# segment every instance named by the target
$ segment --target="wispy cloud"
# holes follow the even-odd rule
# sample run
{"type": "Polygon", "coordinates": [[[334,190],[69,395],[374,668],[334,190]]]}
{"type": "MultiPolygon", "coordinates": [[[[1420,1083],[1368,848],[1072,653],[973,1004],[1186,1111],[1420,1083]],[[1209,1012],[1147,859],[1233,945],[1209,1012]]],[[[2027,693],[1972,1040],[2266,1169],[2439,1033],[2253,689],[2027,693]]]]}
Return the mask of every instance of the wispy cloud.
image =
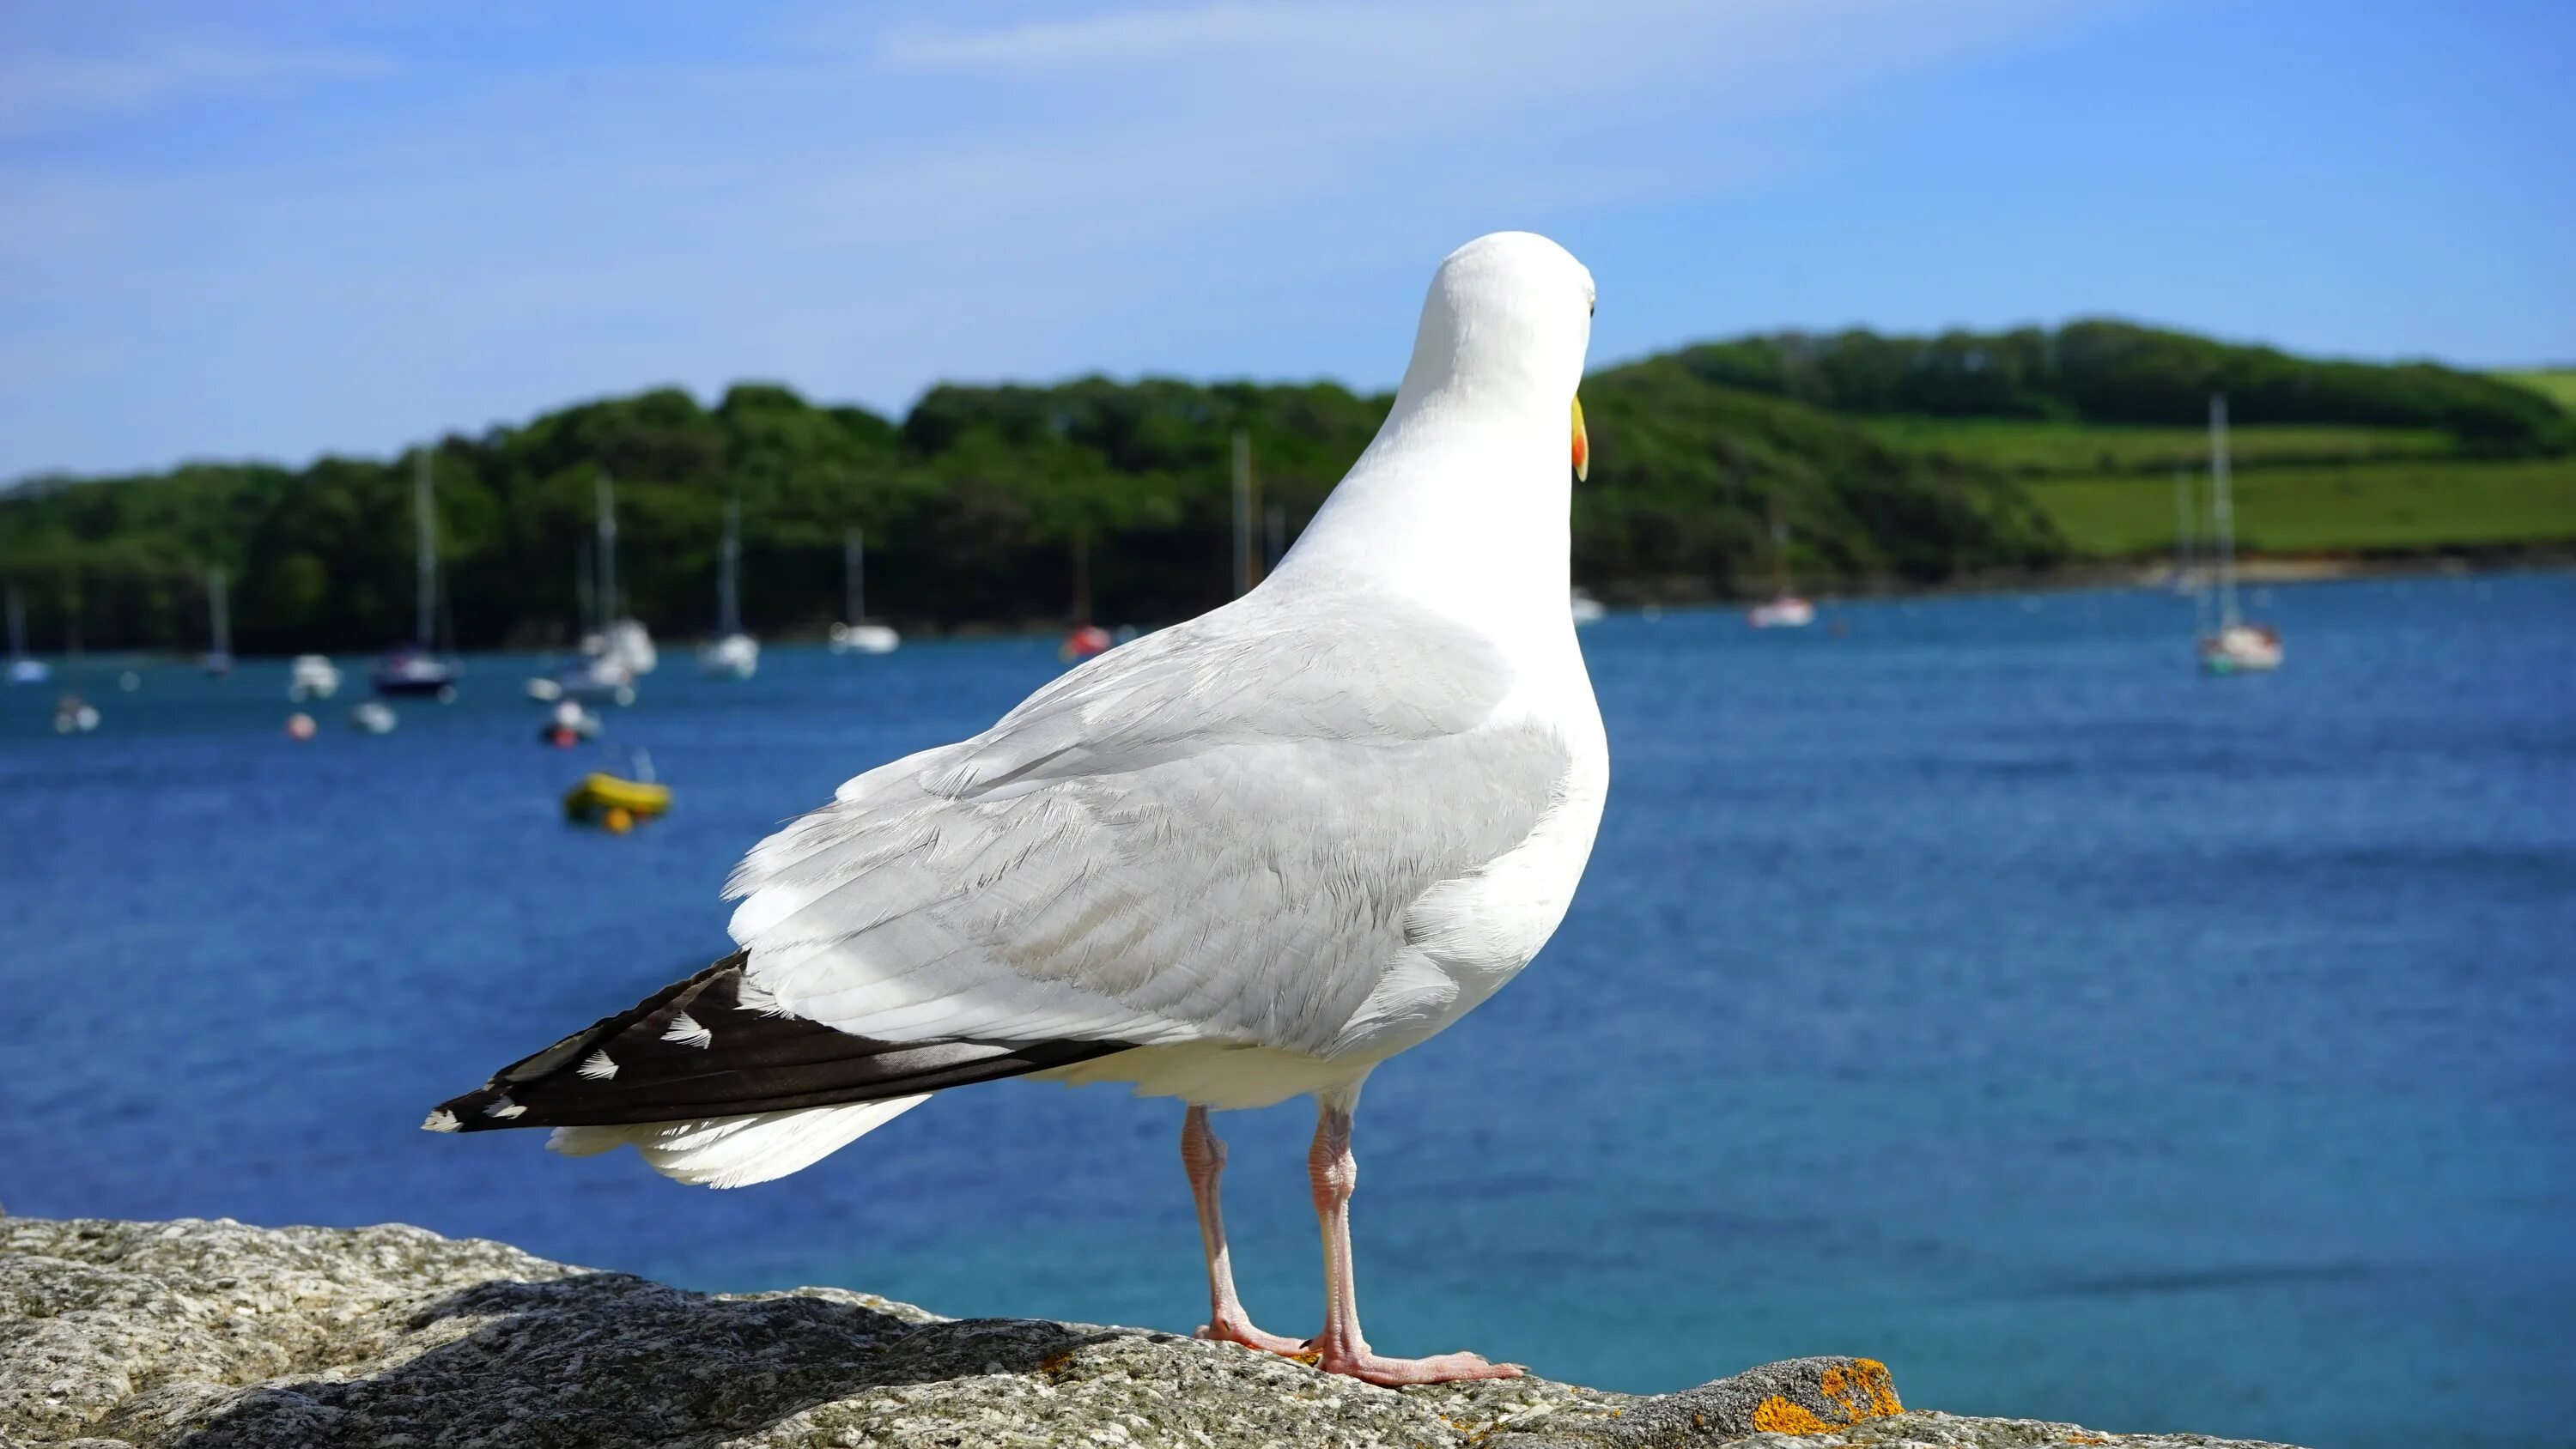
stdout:
{"type": "Polygon", "coordinates": [[[1092,16],[1022,20],[976,30],[905,24],[886,33],[879,54],[893,68],[931,71],[1036,70],[1095,65],[1159,65],[1215,53],[1240,53],[1278,42],[1299,43],[1344,19],[1344,6],[1317,5],[1307,14],[1282,7],[1229,3],[1118,11],[1092,16]]]}
{"type": "Polygon", "coordinates": [[[526,414],[572,396],[669,380],[705,388],[754,374],[893,408],[939,376],[1047,375],[1099,366],[1392,377],[1426,261],[1481,229],[1578,225],[1583,215],[1734,186],[1799,154],[1759,128],[1834,105],[1889,78],[2028,43],[2078,22],[2043,0],[1503,0],[1410,5],[1214,1],[966,23],[939,12],[886,21],[816,11],[718,48],[653,35],[579,36],[576,68],[539,32],[513,31],[503,67],[378,32],[323,45],[92,47],[122,59],[62,70],[0,118],[81,131],[83,115],[149,114],[185,99],[285,93],[277,120],[207,144],[184,171],[128,149],[90,162],[0,150],[0,182],[44,214],[0,223],[0,348],[66,343],[55,365],[0,378],[0,475],[40,466],[128,466],[205,448],[298,455],[526,414]],[[83,397],[120,391],[184,400],[106,425],[83,397]],[[329,90],[363,79],[363,104],[329,90]]]}
{"type": "Polygon", "coordinates": [[[309,84],[370,79],[392,68],[382,56],[331,48],[269,48],[232,42],[203,40],[158,43],[117,53],[23,52],[0,60],[0,133],[22,134],[71,124],[103,113],[138,113],[173,101],[275,93],[309,84]]]}

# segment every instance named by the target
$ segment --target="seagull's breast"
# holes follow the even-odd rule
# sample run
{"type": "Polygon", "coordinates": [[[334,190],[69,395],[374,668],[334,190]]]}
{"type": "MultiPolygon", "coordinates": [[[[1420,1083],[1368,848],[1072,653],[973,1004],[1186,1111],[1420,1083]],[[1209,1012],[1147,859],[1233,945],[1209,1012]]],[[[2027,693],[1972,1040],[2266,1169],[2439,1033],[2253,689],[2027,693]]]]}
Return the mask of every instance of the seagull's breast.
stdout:
{"type": "Polygon", "coordinates": [[[1413,904],[1404,921],[1408,942],[1458,986],[1454,1015],[1472,1007],[1511,979],[1553,935],[1569,907],[1592,850],[1608,787],[1607,747],[1587,685],[1581,694],[1581,711],[1557,723],[1567,746],[1567,765],[1535,827],[1521,843],[1476,870],[1434,886],[1413,904]]]}
{"type": "Polygon", "coordinates": [[[1561,642],[1547,636],[1518,651],[1517,682],[1485,728],[1504,732],[1544,734],[1560,747],[1561,768],[1542,786],[1545,796],[1525,837],[1475,868],[1436,883],[1413,900],[1401,918],[1403,949],[1336,1043],[1336,1052],[1380,1059],[1442,1030],[1505,985],[1536,956],[1563,920],[1588,862],[1606,797],[1608,776],[1606,737],[1569,623],[1561,642]]]}

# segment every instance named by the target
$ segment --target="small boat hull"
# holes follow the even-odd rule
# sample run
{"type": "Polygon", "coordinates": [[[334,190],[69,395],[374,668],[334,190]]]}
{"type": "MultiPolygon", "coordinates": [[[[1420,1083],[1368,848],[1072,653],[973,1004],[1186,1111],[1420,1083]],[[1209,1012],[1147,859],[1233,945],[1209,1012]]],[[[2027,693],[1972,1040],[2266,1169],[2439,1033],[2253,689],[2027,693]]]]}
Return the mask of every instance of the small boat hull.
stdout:
{"type": "Polygon", "coordinates": [[[2276,631],[2260,626],[2240,625],[2201,638],[2196,648],[2203,672],[2215,675],[2269,672],[2280,668],[2285,657],[2282,643],[2276,631]]]}
{"type": "Polygon", "coordinates": [[[1108,631],[1096,625],[1086,624],[1078,627],[1069,634],[1059,648],[1060,661],[1071,663],[1090,659],[1111,649],[1116,641],[1108,631]]]}
{"type": "Polygon", "coordinates": [[[746,634],[734,633],[720,639],[700,650],[699,661],[702,672],[713,679],[747,680],[755,674],[758,666],[760,649],[758,642],[746,634]]]}
{"type": "Polygon", "coordinates": [[[638,821],[656,818],[668,812],[672,800],[669,786],[654,782],[634,781],[604,772],[592,772],[567,791],[562,802],[566,818],[577,823],[601,825],[616,831],[638,821]]]}
{"type": "Polygon", "coordinates": [[[1813,623],[1816,613],[1813,603],[1800,597],[1784,595],[1748,610],[1747,621],[1751,627],[1759,629],[1805,627],[1813,623]]]}
{"type": "Polygon", "coordinates": [[[375,693],[388,697],[421,697],[434,698],[441,702],[450,702],[457,696],[453,678],[424,680],[416,677],[389,677],[378,676],[373,682],[375,693]]]}
{"type": "Polygon", "coordinates": [[[371,683],[375,694],[387,697],[428,697],[444,703],[455,699],[458,670],[454,666],[415,650],[403,650],[387,657],[371,672],[371,683]]]}
{"type": "Polygon", "coordinates": [[[291,666],[289,696],[292,701],[327,699],[335,695],[341,683],[341,672],[327,657],[318,655],[303,655],[295,658],[291,666]]]}
{"type": "Polygon", "coordinates": [[[837,653],[882,654],[892,652],[900,645],[900,637],[896,630],[886,625],[873,623],[843,624],[835,623],[830,632],[830,648],[837,653]]]}

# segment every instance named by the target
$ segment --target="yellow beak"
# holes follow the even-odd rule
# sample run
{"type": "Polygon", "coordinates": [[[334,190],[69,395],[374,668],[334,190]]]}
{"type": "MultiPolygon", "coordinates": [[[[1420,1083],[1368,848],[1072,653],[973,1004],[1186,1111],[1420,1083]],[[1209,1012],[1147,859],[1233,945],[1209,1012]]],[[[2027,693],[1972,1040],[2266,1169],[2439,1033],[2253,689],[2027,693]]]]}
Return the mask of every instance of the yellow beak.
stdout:
{"type": "Polygon", "coordinates": [[[1588,479],[1589,443],[1581,405],[1578,397],[1572,402],[1572,465],[1576,480],[1581,481],[1588,479]]]}

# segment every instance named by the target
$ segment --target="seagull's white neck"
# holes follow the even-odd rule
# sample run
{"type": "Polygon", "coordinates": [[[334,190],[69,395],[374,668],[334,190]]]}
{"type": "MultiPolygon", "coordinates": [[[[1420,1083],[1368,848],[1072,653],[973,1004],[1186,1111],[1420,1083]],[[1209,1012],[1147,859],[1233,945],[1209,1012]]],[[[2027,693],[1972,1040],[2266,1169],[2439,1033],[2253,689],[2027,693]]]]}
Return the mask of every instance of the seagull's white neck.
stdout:
{"type": "Polygon", "coordinates": [[[1454,372],[1429,385],[1419,383],[1420,367],[1408,376],[1385,425],[1273,574],[1281,589],[1358,583],[1403,594],[1472,624],[1525,629],[1544,621],[1570,629],[1567,612],[1570,487],[1570,388],[1551,403],[1514,381],[1454,372]]]}

